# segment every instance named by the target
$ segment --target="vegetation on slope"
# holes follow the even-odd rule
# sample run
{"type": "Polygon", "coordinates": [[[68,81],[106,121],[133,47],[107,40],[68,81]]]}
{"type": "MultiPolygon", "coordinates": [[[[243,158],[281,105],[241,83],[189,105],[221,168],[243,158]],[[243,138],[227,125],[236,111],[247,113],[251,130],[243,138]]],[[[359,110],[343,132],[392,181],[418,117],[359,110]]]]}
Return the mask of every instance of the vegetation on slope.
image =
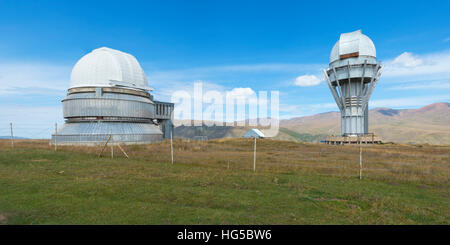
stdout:
{"type": "Polygon", "coordinates": [[[17,140],[13,150],[8,141],[0,140],[0,222],[6,224],[446,224],[450,224],[449,146],[408,145],[380,145],[363,147],[363,156],[365,167],[363,180],[358,179],[359,167],[359,148],[354,146],[333,146],[269,140],[257,140],[257,172],[253,173],[253,140],[239,139],[224,139],[204,142],[174,140],[175,164],[170,164],[170,144],[166,142],[156,144],[122,146],[130,156],[130,160],[120,156],[116,148],[114,159],[109,158],[109,152],[98,158],[99,147],[59,147],[55,153],[46,141],[17,140]]]}
{"type": "Polygon", "coordinates": [[[304,133],[300,133],[290,130],[286,128],[279,128],[280,132],[287,134],[299,141],[304,142],[319,142],[327,137],[327,135],[323,134],[314,134],[304,133]]]}
{"type": "MultiPolygon", "coordinates": [[[[450,116],[450,103],[435,103],[418,109],[399,110],[387,108],[376,108],[369,111],[369,132],[373,132],[377,135],[382,137],[383,141],[388,142],[417,143],[421,144],[425,143],[434,144],[450,144],[450,130],[449,126],[450,116]]],[[[314,135],[338,135],[340,132],[340,112],[328,112],[309,116],[294,118],[280,121],[280,127],[285,128],[300,133],[308,133],[314,135]]]]}

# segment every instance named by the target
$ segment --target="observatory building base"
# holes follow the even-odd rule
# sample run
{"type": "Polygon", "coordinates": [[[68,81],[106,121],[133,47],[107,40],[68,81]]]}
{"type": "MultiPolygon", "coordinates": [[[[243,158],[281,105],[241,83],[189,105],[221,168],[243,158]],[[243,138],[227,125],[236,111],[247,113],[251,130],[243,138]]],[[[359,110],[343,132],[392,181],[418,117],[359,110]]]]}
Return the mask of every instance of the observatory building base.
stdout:
{"type": "Polygon", "coordinates": [[[111,135],[112,140],[112,144],[118,143],[123,144],[145,144],[163,141],[163,133],[160,128],[156,125],[148,123],[100,122],[83,122],[81,123],[66,123],[63,127],[59,129],[56,135],[52,133],[51,144],[55,144],[55,138],[58,145],[95,145],[104,144],[111,135]]]}
{"type": "Polygon", "coordinates": [[[382,138],[373,134],[364,134],[366,135],[356,136],[330,136],[325,139],[324,143],[333,145],[354,144],[378,144],[382,143],[382,138]]]}

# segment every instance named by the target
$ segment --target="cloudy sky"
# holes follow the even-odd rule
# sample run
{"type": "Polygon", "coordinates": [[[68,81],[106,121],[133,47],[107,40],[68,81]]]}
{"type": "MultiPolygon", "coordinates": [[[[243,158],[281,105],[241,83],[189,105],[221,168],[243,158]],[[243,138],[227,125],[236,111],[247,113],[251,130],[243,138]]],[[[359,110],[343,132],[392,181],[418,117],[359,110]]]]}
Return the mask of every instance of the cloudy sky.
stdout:
{"type": "Polygon", "coordinates": [[[14,122],[18,136],[34,136],[47,135],[56,123],[63,124],[61,103],[69,83],[71,69],[78,59],[93,49],[104,46],[133,54],[142,65],[157,100],[170,100],[173,92],[180,89],[192,91],[194,82],[202,81],[204,90],[230,91],[247,93],[276,90],[280,92],[280,117],[287,118],[338,110],[320,71],[328,66],[329,52],[341,33],[360,29],[373,40],[377,49],[377,56],[386,66],[371,99],[370,107],[417,108],[433,102],[450,102],[450,3],[439,1],[414,2],[380,1],[374,2],[354,1],[338,1],[315,4],[298,1],[131,1],[0,1],[0,100],[0,136],[9,134],[9,123],[14,122]]]}

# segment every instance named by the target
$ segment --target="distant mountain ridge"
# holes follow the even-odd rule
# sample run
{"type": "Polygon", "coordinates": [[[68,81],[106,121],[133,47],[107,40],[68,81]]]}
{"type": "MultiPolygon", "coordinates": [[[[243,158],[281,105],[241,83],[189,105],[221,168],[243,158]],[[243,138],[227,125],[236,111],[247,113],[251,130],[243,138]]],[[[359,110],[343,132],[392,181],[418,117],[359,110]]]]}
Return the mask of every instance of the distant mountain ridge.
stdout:
{"type": "MultiPolygon", "coordinates": [[[[443,102],[431,104],[417,109],[406,109],[374,108],[369,111],[369,131],[381,136],[384,142],[413,143],[446,144],[450,144],[450,103],[443,102]]],[[[316,142],[324,138],[328,135],[340,135],[340,112],[333,111],[302,117],[298,117],[284,120],[280,120],[280,132],[275,138],[277,139],[316,142]]],[[[218,126],[208,127],[204,126],[200,127],[182,126],[175,129],[175,136],[179,137],[188,138],[201,134],[210,138],[219,138],[240,137],[252,127],[222,127],[218,126]]]]}
{"type": "MultiPolygon", "coordinates": [[[[400,142],[407,143],[450,144],[450,104],[445,102],[431,104],[418,109],[402,109],[380,108],[375,108],[369,111],[369,131],[374,133],[382,137],[384,141],[400,142]]],[[[280,126],[294,131],[313,134],[340,134],[340,112],[328,112],[306,117],[299,117],[281,121],[280,126]]]]}
{"type": "MultiPolygon", "coordinates": [[[[0,139],[11,139],[11,136],[0,136],[0,139]]],[[[14,136],[14,139],[30,139],[25,137],[20,137],[14,136]]]]}

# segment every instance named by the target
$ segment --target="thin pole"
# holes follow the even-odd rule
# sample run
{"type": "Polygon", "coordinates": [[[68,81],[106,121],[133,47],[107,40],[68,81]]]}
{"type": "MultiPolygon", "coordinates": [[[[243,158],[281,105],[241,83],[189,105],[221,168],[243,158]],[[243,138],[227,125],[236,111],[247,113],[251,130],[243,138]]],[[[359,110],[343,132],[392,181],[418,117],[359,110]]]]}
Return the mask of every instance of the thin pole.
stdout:
{"type": "Polygon", "coordinates": [[[360,173],[359,178],[362,179],[362,149],[361,140],[359,140],[360,152],[360,173]]]}
{"type": "MultiPolygon", "coordinates": [[[[348,85],[349,89],[348,90],[349,101],[350,114],[352,114],[352,107],[351,84],[350,72],[350,68],[349,59],[348,61],[347,67],[348,77],[348,85]]],[[[352,127],[352,118],[350,115],[348,122],[349,122],[349,126],[350,132],[353,132],[352,127]]]]}
{"type": "Polygon", "coordinates": [[[172,165],[174,163],[173,152],[173,135],[172,137],[173,132],[172,134],[173,129],[171,129],[170,132],[170,136],[171,150],[171,161],[172,165]]]}
{"type": "Polygon", "coordinates": [[[112,129],[110,129],[111,144],[111,158],[115,157],[114,156],[113,140],[112,133],[112,129]]]}
{"type": "Polygon", "coordinates": [[[118,144],[118,147],[123,153],[128,159],[129,157],[122,147],[121,148],[120,144],[118,144]]]}
{"type": "Polygon", "coordinates": [[[54,142],[54,150],[57,151],[57,123],[55,123],[55,127],[54,142]]]}
{"type": "Polygon", "coordinates": [[[253,169],[255,173],[256,170],[256,137],[254,137],[254,162],[253,169]]]}
{"type": "Polygon", "coordinates": [[[98,156],[99,157],[100,157],[105,149],[106,149],[107,145],[111,138],[111,135],[110,135],[105,143],[105,144],[102,149],[98,156]]]}
{"type": "Polygon", "coordinates": [[[13,126],[11,121],[10,125],[11,137],[11,145],[13,149],[14,147],[14,143],[13,130],[13,126]]]}

